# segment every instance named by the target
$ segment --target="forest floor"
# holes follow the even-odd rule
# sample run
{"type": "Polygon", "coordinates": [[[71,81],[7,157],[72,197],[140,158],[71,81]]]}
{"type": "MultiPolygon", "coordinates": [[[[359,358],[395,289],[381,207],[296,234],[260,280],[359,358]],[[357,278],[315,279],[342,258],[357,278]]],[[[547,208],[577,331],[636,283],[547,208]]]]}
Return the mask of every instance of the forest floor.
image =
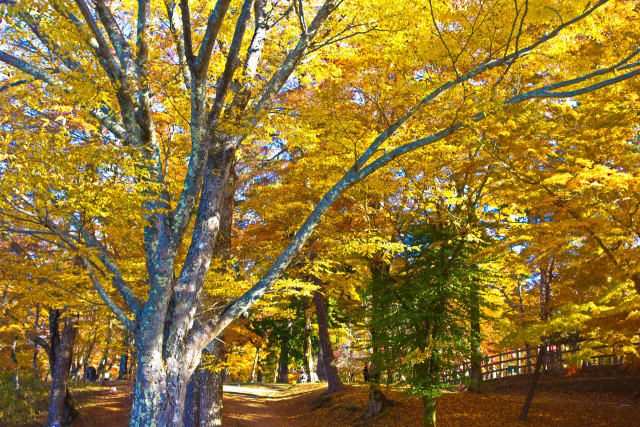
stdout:
{"type": "MultiPolygon", "coordinates": [[[[464,392],[448,392],[439,398],[437,408],[438,425],[443,426],[626,426],[640,425],[640,375],[629,375],[607,368],[591,368],[569,376],[554,372],[542,375],[527,421],[518,423],[517,419],[524,400],[529,380],[525,375],[486,382],[486,391],[482,393],[464,392]]],[[[368,387],[363,384],[346,385],[341,392],[330,395],[323,395],[326,383],[289,385],[255,384],[225,385],[223,425],[236,427],[245,426],[274,427],[347,426],[364,425],[361,420],[368,402],[368,387]]],[[[130,382],[115,381],[75,390],[74,395],[80,409],[80,415],[72,427],[125,427],[127,423],[132,386],[130,382]],[[115,385],[118,392],[114,397],[109,389],[115,385]]],[[[423,412],[420,400],[390,389],[386,395],[398,404],[387,408],[372,422],[372,426],[421,426],[423,412]]]]}

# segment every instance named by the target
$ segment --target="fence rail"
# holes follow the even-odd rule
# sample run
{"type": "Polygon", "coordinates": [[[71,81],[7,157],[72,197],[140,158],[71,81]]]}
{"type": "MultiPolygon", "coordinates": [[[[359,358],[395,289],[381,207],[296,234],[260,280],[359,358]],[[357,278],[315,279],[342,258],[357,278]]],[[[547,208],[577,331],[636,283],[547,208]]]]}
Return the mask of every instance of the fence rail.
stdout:
{"type": "MultiPolygon", "coordinates": [[[[487,356],[483,360],[481,366],[483,380],[495,379],[524,374],[533,372],[540,347],[534,347],[517,349],[487,356]]],[[[557,345],[549,344],[540,369],[544,371],[570,367],[569,356],[581,350],[575,346],[564,344],[557,345]]],[[[582,362],[582,367],[593,366],[621,365],[623,361],[623,356],[616,354],[611,347],[602,346],[591,349],[597,353],[582,362]]],[[[470,361],[465,361],[453,376],[445,374],[445,379],[451,380],[463,376],[468,377],[470,373],[470,361]]]]}

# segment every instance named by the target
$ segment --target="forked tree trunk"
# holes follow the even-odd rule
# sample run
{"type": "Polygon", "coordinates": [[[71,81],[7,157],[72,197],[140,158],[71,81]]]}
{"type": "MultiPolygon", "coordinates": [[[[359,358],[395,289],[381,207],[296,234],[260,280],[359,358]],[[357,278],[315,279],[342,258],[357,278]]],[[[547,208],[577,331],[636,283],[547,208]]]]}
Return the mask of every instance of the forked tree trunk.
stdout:
{"type": "Polygon", "coordinates": [[[60,425],[67,425],[75,415],[75,408],[73,408],[67,386],[73,354],[73,347],[76,334],[76,326],[78,319],[76,316],[68,316],[64,322],[64,328],[60,336],[59,327],[61,310],[50,310],[50,331],[51,335],[50,358],[51,375],[52,379],[47,421],[47,426],[57,423],[60,425]]]}
{"type": "MultiPolygon", "coordinates": [[[[319,345],[322,349],[322,359],[328,383],[327,393],[332,393],[340,390],[342,385],[336,365],[329,333],[328,311],[324,297],[317,289],[314,293],[314,298],[319,331],[319,345]]],[[[319,282],[315,278],[314,281],[319,282]]]]}

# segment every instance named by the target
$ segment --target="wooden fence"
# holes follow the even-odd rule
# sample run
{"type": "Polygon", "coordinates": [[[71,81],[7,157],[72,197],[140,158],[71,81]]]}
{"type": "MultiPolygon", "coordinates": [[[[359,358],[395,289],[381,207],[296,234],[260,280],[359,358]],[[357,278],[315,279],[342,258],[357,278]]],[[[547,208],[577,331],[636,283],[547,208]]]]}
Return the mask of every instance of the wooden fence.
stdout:
{"type": "MultiPolygon", "coordinates": [[[[482,360],[482,370],[483,380],[493,379],[530,373],[534,372],[537,354],[541,347],[537,346],[528,349],[524,348],[487,356],[482,360]]],[[[580,350],[575,345],[560,344],[562,345],[547,345],[547,351],[541,364],[541,370],[549,370],[566,368],[570,366],[568,360],[570,355],[580,350]]],[[[595,354],[582,362],[583,367],[591,366],[620,365],[623,361],[623,356],[615,354],[611,347],[598,347],[591,349],[595,354]]],[[[462,376],[469,377],[470,362],[466,361],[458,369],[454,375],[444,375],[447,380],[454,382],[462,376]]]]}

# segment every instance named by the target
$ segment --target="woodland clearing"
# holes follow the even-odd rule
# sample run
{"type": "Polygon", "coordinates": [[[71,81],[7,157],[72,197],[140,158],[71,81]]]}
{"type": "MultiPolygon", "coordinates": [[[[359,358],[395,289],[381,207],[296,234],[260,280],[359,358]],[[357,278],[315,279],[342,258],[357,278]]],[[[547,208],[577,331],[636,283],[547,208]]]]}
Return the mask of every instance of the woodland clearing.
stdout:
{"type": "MultiPolygon", "coordinates": [[[[485,393],[462,392],[448,392],[438,399],[438,424],[445,426],[633,426],[640,416],[640,405],[635,391],[640,385],[640,377],[611,369],[598,367],[583,370],[571,376],[560,373],[546,373],[541,376],[538,391],[527,422],[516,421],[529,383],[527,374],[487,382],[488,389],[485,393]]],[[[365,384],[346,385],[342,391],[329,395],[324,394],[326,383],[289,385],[285,384],[242,384],[225,386],[223,417],[223,425],[236,427],[247,426],[275,427],[298,426],[343,426],[366,425],[360,421],[368,402],[368,388],[365,384]]],[[[131,400],[132,383],[128,381],[115,381],[103,385],[75,390],[74,396],[79,403],[80,415],[72,426],[118,427],[127,425],[131,400]],[[110,389],[115,383],[118,391],[116,396],[111,396],[110,389]]],[[[397,391],[391,391],[387,394],[398,405],[387,408],[372,422],[372,426],[417,426],[422,424],[422,406],[420,401],[397,391]]]]}

